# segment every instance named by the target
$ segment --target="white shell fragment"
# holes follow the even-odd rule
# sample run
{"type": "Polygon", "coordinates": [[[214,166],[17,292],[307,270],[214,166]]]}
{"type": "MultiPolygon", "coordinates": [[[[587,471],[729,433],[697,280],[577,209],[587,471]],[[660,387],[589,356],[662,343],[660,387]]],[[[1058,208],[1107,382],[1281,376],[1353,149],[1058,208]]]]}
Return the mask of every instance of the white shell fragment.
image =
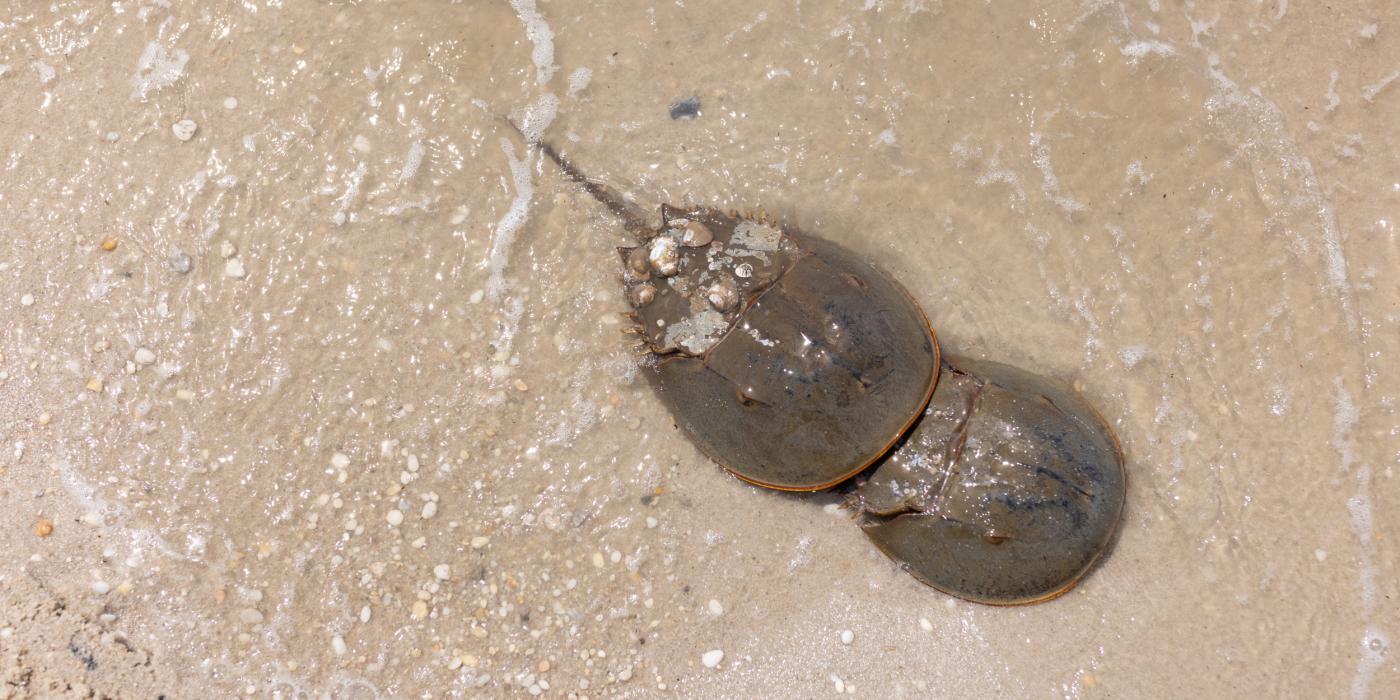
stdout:
{"type": "Polygon", "coordinates": [[[173,124],[171,128],[174,135],[179,141],[188,141],[192,139],[198,128],[197,123],[190,119],[183,119],[173,124]]]}
{"type": "Polygon", "coordinates": [[[715,668],[721,663],[724,657],[724,651],[719,649],[715,649],[703,653],[701,657],[702,664],[707,668],[715,668]]]}

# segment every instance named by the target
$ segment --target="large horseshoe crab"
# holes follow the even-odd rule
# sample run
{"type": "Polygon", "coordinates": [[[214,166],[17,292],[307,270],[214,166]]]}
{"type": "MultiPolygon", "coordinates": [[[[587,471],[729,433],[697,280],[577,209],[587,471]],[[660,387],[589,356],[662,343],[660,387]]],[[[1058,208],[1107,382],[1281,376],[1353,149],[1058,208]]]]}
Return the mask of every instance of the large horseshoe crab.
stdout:
{"type": "Polygon", "coordinates": [[[654,361],[646,375],[679,427],[703,452],[732,474],[755,485],[789,491],[817,491],[859,480],[847,502],[876,546],[922,583],[967,600],[1000,605],[1031,603],[1054,598],[1073,587],[1108,546],[1120,519],[1126,484],[1122,453],[1111,431],[1090,405],[1066,386],[1007,365],[941,356],[933,330],[919,305],[897,282],[846,248],[756,216],[705,208],[661,207],[661,225],[653,228],[635,208],[605,184],[591,180],[546,142],[531,143],[623,222],[638,244],[618,249],[634,332],[654,361]]]}

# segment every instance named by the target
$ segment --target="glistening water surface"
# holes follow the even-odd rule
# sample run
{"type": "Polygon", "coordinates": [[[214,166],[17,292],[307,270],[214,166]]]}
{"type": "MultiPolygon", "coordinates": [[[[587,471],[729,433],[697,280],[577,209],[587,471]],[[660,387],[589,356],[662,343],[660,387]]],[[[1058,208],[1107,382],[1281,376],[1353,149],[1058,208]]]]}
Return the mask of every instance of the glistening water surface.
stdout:
{"type": "Polygon", "coordinates": [[[373,2],[16,0],[0,14],[0,689],[11,695],[350,697],[1166,697],[1389,697],[1400,693],[1397,659],[1398,353],[1400,10],[1394,3],[1070,2],[1020,4],[905,0],[850,2],[373,2]],[[905,283],[953,352],[1006,362],[1074,383],[1116,430],[1128,457],[1129,492],[1122,532],[1107,559],[1071,594],[1045,605],[1000,610],[961,602],[922,586],[874,550],[830,494],[799,498],[762,491],[724,474],[675,431],[620,328],[619,222],[524,144],[502,115],[553,142],[582,169],[649,209],[663,202],[757,209],[864,254],[905,283]]]}

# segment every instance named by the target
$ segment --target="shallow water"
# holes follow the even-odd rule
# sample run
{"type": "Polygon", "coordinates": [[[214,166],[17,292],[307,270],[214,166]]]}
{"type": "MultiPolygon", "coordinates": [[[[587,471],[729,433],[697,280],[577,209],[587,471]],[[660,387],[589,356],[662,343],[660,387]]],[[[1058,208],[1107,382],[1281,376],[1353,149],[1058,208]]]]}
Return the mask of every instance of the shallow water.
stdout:
{"type": "Polygon", "coordinates": [[[565,3],[37,2],[20,1],[0,18],[0,273],[0,589],[0,659],[8,693],[330,696],[915,697],[1392,696],[1400,692],[1396,654],[1397,418],[1397,248],[1400,9],[1384,1],[1333,8],[1296,4],[1047,2],[1039,10],[944,2],[612,3],[584,11],[565,3]],[[663,202],[757,209],[865,254],[908,285],[950,349],[1073,381],[1114,426],[1128,456],[1130,489],[1123,528],[1111,555],[1071,594],[1046,605],[1001,610],[962,603],[923,587],[882,557],[826,494],[802,498],[764,492],[723,474],[684,440],[651,393],[623,334],[614,247],[626,242],[621,226],[502,123],[503,114],[527,123],[588,172],[649,209],[663,202]],[[671,105],[696,97],[698,116],[672,120],[671,105]]]}

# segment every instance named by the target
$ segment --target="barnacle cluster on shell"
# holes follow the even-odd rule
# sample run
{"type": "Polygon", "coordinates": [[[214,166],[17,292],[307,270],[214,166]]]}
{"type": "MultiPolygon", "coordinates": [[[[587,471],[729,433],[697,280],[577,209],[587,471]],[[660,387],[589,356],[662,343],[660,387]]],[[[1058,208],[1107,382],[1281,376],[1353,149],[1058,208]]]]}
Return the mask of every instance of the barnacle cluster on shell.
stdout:
{"type": "Polygon", "coordinates": [[[627,251],[624,277],[627,284],[627,298],[634,308],[641,309],[654,301],[658,291],[656,284],[674,284],[675,280],[667,281],[681,273],[685,266],[698,263],[694,260],[687,262],[692,250],[707,247],[713,240],[713,235],[705,225],[697,221],[684,221],[659,232],[647,242],[627,251]]]}
{"type": "Polygon", "coordinates": [[[773,282],[801,253],[795,243],[778,227],[760,219],[706,209],[692,211],[682,216],[664,215],[664,225],[640,245],[623,250],[626,297],[633,309],[636,328],[652,351],[662,353],[677,350],[693,354],[703,353],[720,340],[746,306],[746,300],[773,282]]]}

